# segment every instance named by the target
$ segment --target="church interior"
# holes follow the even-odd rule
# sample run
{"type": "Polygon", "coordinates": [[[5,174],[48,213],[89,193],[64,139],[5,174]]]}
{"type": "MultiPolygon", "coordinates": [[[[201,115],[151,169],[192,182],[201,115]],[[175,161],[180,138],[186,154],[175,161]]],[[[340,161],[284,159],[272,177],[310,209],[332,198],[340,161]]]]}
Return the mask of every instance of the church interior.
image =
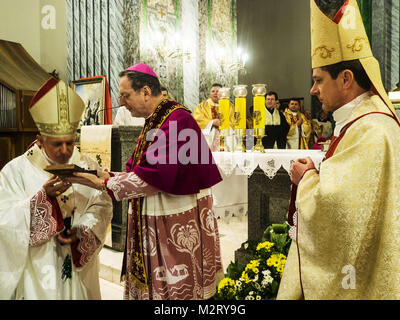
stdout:
{"type": "MultiPolygon", "coordinates": [[[[86,106],[77,142],[81,152],[87,154],[109,171],[123,171],[143,126],[142,118],[133,123],[118,123],[117,114],[120,110],[119,73],[132,65],[143,62],[151,66],[168,93],[168,97],[193,111],[197,105],[209,98],[211,87],[217,83],[227,91],[225,98],[235,105],[235,99],[244,98],[244,118],[251,118],[256,85],[262,85],[263,92],[276,92],[283,111],[294,98],[299,104],[301,113],[310,113],[310,120],[318,118],[321,112],[321,103],[309,93],[313,83],[312,74],[310,20],[310,0],[2,0],[0,6],[0,170],[11,160],[23,154],[35,140],[38,130],[28,111],[32,98],[46,80],[51,76],[66,83],[83,98],[86,106]],[[238,95],[237,85],[245,85],[245,95],[238,95]]],[[[214,210],[218,223],[222,262],[224,270],[233,262],[246,261],[246,249],[250,242],[261,242],[268,226],[285,224],[290,197],[290,179],[288,174],[291,164],[296,158],[309,155],[318,166],[324,158],[324,146],[287,150],[263,150],[253,157],[251,150],[242,144],[241,136],[229,133],[220,144],[220,150],[211,150],[224,181],[212,188],[214,197],[214,210]]],[[[383,84],[396,109],[400,113],[400,5],[398,1],[384,0],[357,0],[373,54],[379,62],[383,84]]],[[[113,217],[104,246],[100,253],[100,279],[102,299],[119,300],[123,298],[123,285],[120,281],[121,269],[126,238],[128,201],[113,202],[113,217]]],[[[254,136],[260,143],[261,139],[254,130],[254,136]]]]}

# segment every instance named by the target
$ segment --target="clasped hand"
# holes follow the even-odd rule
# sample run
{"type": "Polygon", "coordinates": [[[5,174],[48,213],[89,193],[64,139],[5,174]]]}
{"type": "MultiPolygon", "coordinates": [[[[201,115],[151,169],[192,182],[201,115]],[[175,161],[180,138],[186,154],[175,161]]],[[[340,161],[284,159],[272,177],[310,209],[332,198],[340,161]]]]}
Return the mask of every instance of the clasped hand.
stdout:
{"type": "Polygon", "coordinates": [[[59,233],[57,236],[57,240],[63,245],[70,244],[78,240],[77,233],[77,229],[75,228],[71,229],[69,229],[65,231],[66,234],[63,233],[65,232],[59,233]]]}
{"type": "Polygon", "coordinates": [[[292,164],[290,170],[290,178],[292,182],[296,185],[298,185],[301,179],[307,170],[312,169],[316,169],[314,164],[311,158],[309,157],[305,158],[298,159],[293,163],[292,164]]]}

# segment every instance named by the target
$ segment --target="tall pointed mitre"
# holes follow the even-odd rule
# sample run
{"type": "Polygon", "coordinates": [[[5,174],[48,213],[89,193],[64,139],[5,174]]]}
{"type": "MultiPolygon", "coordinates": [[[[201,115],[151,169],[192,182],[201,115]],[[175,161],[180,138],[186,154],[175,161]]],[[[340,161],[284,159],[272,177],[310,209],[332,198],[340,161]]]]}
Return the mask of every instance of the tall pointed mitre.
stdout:
{"type": "Polygon", "coordinates": [[[77,129],[85,107],[84,103],[80,96],[62,81],[50,78],[38,91],[33,98],[29,107],[30,113],[41,135],[60,138],[74,135],[77,129]]]}
{"type": "Polygon", "coordinates": [[[373,85],[372,90],[381,97],[392,113],[396,115],[382,82],[379,64],[373,55],[356,0],[347,0],[337,13],[333,20],[323,13],[314,0],[310,0],[311,5],[311,46],[312,68],[317,68],[345,61],[358,59],[361,63],[373,85]]]}

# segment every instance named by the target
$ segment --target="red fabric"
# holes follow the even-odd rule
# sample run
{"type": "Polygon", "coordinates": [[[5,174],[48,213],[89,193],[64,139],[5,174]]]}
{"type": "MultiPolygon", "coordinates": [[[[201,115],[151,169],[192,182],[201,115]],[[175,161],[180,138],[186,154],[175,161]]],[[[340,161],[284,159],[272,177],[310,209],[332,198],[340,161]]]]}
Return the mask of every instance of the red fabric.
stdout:
{"type": "Polygon", "coordinates": [[[56,220],[57,224],[57,232],[61,232],[64,228],[64,222],[62,213],[57,200],[58,199],[47,196],[48,201],[52,204],[52,217],[56,220]]]}
{"type": "Polygon", "coordinates": [[[55,86],[57,85],[59,81],[52,77],[53,78],[48,79],[46,83],[42,85],[42,86],[37,92],[32,99],[30,104],[29,107],[30,108],[33,106],[46,94],[55,86]]]}
{"type": "Polygon", "coordinates": [[[79,253],[78,247],[80,243],[80,242],[79,238],[77,241],[73,242],[70,244],[71,250],[72,260],[76,268],[77,266],[77,268],[81,267],[81,266],[80,262],[82,253],[80,251],[79,253]]]}
{"type": "Polygon", "coordinates": [[[97,249],[101,246],[101,242],[96,237],[92,231],[88,227],[82,226],[79,227],[78,235],[80,238],[76,241],[70,244],[71,250],[73,264],[78,268],[87,264],[91,259],[95,253],[97,249]]]}
{"type": "Polygon", "coordinates": [[[106,190],[108,194],[112,199],[112,200],[116,201],[116,197],[115,199],[114,194],[111,190],[110,191],[107,187],[108,180],[111,178],[106,178],[104,182],[104,184],[106,188],[106,190]]]}
{"type": "Polygon", "coordinates": [[[293,216],[296,211],[295,203],[296,199],[297,191],[297,184],[296,186],[293,182],[291,185],[291,195],[288,212],[288,223],[290,226],[294,226],[293,216]]]}
{"type": "Polygon", "coordinates": [[[339,10],[336,14],[332,21],[336,23],[336,24],[340,24],[339,23],[344,15],[344,14],[349,3],[349,0],[347,0],[339,10]]]}
{"type": "Polygon", "coordinates": [[[104,125],[108,125],[112,124],[112,106],[108,83],[106,75],[101,75],[97,76],[84,78],[77,79],[80,80],[86,80],[91,79],[104,78],[105,80],[105,91],[104,110],[104,125]]]}

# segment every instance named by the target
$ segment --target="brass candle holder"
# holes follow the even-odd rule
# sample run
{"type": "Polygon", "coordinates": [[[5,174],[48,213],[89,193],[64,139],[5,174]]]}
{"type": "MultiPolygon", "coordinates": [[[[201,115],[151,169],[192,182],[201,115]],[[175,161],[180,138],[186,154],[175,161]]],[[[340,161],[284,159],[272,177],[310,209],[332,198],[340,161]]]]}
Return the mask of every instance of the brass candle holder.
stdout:
{"type": "Polygon", "coordinates": [[[252,150],[264,153],[264,148],[262,144],[262,139],[265,134],[265,96],[267,89],[265,84],[253,84],[252,95],[253,93],[253,123],[254,135],[256,138],[256,143],[252,150]]]}

